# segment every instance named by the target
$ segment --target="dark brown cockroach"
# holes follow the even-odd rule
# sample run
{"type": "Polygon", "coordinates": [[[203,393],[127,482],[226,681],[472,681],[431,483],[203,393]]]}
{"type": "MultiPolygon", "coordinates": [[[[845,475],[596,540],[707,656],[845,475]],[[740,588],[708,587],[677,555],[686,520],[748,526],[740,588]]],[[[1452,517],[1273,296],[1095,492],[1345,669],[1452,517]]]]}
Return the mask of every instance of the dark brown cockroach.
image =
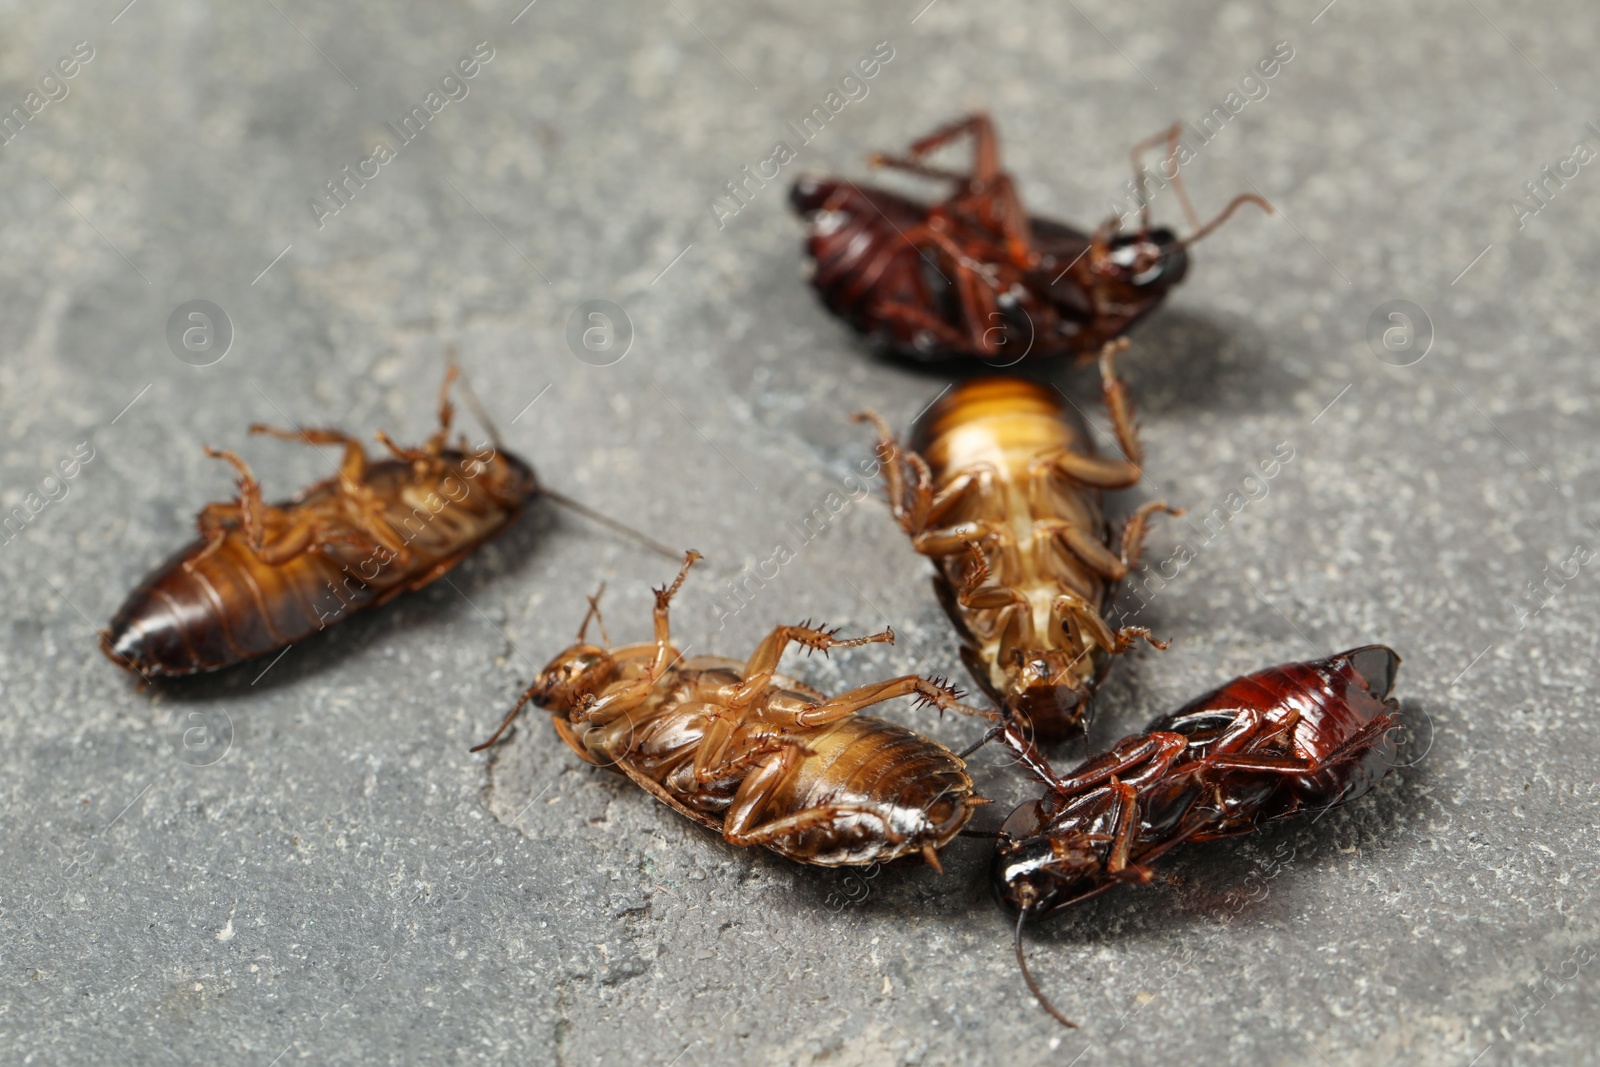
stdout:
{"type": "Polygon", "coordinates": [[[881,417],[869,411],[853,417],[876,424],[891,512],[918,551],[936,563],[935,591],[962,637],[962,657],[974,679],[1015,722],[1027,723],[1041,740],[1056,741],[1081,730],[1088,704],[1114,657],[1140,636],[1163,649],[1142,626],[1112,630],[1105,620],[1117,584],[1136,562],[1151,513],[1176,510],[1159,501],[1144,504],[1124,523],[1117,548],[1101,509],[1100,490],[1130,487],[1140,480],[1142,456],[1124,385],[1114,371],[1114,357],[1127,342],[1108,342],[1101,355],[1103,395],[1124,460],[1097,456],[1084,426],[1056,389],[1014,377],[986,377],[958,384],[926,411],[913,427],[909,451],[897,443],[881,417]]]}
{"type": "Polygon", "coordinates": [[[344,452],[337,476],[313,485],[288,502],[268,506],[248,465],[232,451],[205,450],[235,467],[239,494],[234,502],[208,504],[198,515],[199,538],[173,555],[132,592],[101,636],[101,648],[114,662],[149,679],[213,671],[276,652],[356,613],[432,582],[509,526],[532,498],[542,495],[614,527],[610,520],[540,486],[526,461],[491,443],[473,451],[463,435],[454,447],[446,445],[454,411],[447,394],[457,372],[452,364],[440,391],[440,426],[422,448],[400,447],[384,433],[377,434],[393,458],[372,461],[358,440],[332,428],[288,431],[253,424],[250,431],[320,445],[341,444],[344,452]]]}
{"type": "Polygon", "coordinates": [[[1016,954],[1026,980],[1042,1006],[1060,1022],[1073,1025],[1045,999],[1027,968],[1021,940],[1024,925],[1123,884],[1143,884],[1151,881],[1150,863],[1177,845],[1251,833],[1269,823],[1352,800],[1369,791],[1394,763],[1398,702],[1390,695],[1401,658],[1384,645],[1369,645],[1316,661],[1282,665],[1239,678],[1163,717],[1062,777],[1056,775],[1027,738],[1010,726],[1001,731],[1002,742],[1046,788],[1044,797],[1016,808],[1002,826],[993,865],[993,883],[1002,902],[1017,913],[1016,954]]]}
{"type": "Polygon", "coordinates": [[[938,869],[938,851],[966,825],[973,808],[987,802],[975,795],[963,761],[948,749],[897,724],[859,714],[861,710],[903,695],[938,708],[987,715],[959,703],[955,691],[940,681],[909,675],[866,685],[832,698],[775,670],[790,643],[821,651],[894,640],[892,631],[841,641],[834,632],[805,624],[775,628],[746,662],[705,655],[684,659],[672,643],[667,607],[699,554],[690,551],[675,582],[656,591],[654,642],[611,648],[586,643],[587,623],[599,613],[594,597],[575,643],[545,667],[479,751],[493,745],[530,701],[553,712],[555,729],[572,750],[591,764],[614,767],[666,805],[740,846],[763,846],[798,862],[826,866],[865,865],[918,856],[938,869]]]}
{"type": "Polygon", "coordinates": [[[912,143],[905,157],[874,155],[870,163],[952,183],[946,199],[925,203],[837,178],[801,177],[791,191],[791,202],[808,224],[807,250],[813,262],[812,283],[827,308],[880,347],[911,358],[966,356],[1009,366],[1026,356],[1072,356],[1085,361],[1156,307],[1188,271],[1188,248],[1220,225],[1243,203],[1252,202],[1271,212],[1270,204],[1252,193],[1236,197],[1212,222],[1200,225],[1177,173],[1171,180],[1194,232],[1181,240],[1168,228],[1152,228],[1141,153],[1165,141],[1169,159],[1175,159],[1182,124],[1137,145],[1132,153],[1141,212],[1138,229],[1125,233],[1116,214],[1090,235],[1054,220],[1027,216],[1009,174],[1000,167],[997,135],[988,117],[979,112],[912,143]],[[942,169],[923,162],[928,154],[963,135],[973,138],[973,164],[967,172],[942,169]]]}

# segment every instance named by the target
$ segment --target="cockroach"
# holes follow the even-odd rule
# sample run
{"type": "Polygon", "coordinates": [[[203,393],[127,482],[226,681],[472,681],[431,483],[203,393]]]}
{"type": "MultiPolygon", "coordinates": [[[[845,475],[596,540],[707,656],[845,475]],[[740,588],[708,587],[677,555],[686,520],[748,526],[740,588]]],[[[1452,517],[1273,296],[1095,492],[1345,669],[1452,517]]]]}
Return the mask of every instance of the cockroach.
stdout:
{"type": "Polygon", "coordinates": [[[1027,738],[1010,725],[1001,730],[1002,743],[1045,787],[1044,795],[1013,810],[1000,831],[991,875],[1001,902],[1017,913],[1015,952],[1028,985],[1048,1014],[1073,1026],[1043,995],[1028,969],[1022,943],[1023,926],[1120,885],[1149,883],[1152,863],[1177,845],[1248,834],[1270,823],[1352,800],[1372,789],[1394,763],[1398,702],[1391,694],[1401,658],[1387,646],[1367,645],[1320,660],[1276,666],[1235,680],[1152,722],[1145,732],[1125,738],[1063,777],[1057,776],[1027,738]]]}
{"type": "Polygon", "coordinates": [[[935,561],[935,591],[962,638],[961,656],[973,678],[1013,719],[1029,725],[1040,740],[1057,741],[1081,730],[1088,704],[1115,657],[1140,637],[1163,649],[1143,626],[1113,630],[1105,620],[1118,584],[1136,563],[1152,513],[1181,513],[1161,501],[1145,503],[1124,523],[1117,545],[1102,512],[1101,490],[1131,487],[1141,478],[1142,453],[1123,381],[1115,374],[1114,357],[1128,342],[1121,340],[1103,346],[1100,362],[1103,397],[1124,459],[1098,456],[1077,411],[1068,411],[1061,393],[1036,382],[1008,376],[985,377],[958,384],[935,402],[913,425],[909,450],[900,446],[879,414],[865,411],[852,417],[875,424],[891,513],[918,551],[935,561]]]}
{"type": "Polygon", "coordinates": [[[1027,215],[1010,175],[1001,168],[997,134],[988,116],[978,112],[913,142],[905,156],[872,155],[868,163],[951,183],[949,196],[929,204],[841,178],[801,177],[791,190],[791,204],[808,224],[807,251],[813,263],[812,283],[827,308],[882,349],[910,358],[974,357],[1007,366],[1025,357],[1070,356],[1085,361],[1156,307],[1189,270],[1189,247],[1221,226],[1244,202],[1273,210],[1255,194],[1238,195],[1211,222],[1201,225],[1177,173],[1171,179],[1193,231],[1182,239],[1165,227],[1152,227],[1141,154],[1165,141],[1169,160],[1175,157],[1182,124],[1136,145],[1132,153],[1140,208],[1139,227],[1124,233],[1120,216],[1113,215],[1090,235],[1058,221],[1027,215]],[[973,141],[973,162],[967,171],[942,169],[925,163],[926,155],[965,135],[973,141]]]}
{"type": "Polygon", "coordinates": [[[774,628],[745,662],[714,656],[684,658],[671,639],[668,607],[700,553],[690,551],[674,583],[655,591],[654,641],[611,649],[586,642],[589,620],[599,620],[598,599],[593,597],[574,644],[545,666],[478,752],[494,744],[530,701],[552,712],[556,732],[579,757],[594,765],[614,767],[665,805],[739,846],[762,846],[798,862],[823,866],[859,866],[917,857],[939,870],[938,851],[965,826],[974,807],[988,802],[975,795],[963,761],[947,748],[900,725],[858,713],[895,697],[911,696],[938,709],[993,716],[961,704],[955,691],[942,681],[910,675],[865,685],[831,698],[777,670],[782,653],[792,644],[819,651],[893,642],[893,630],[850,639],[807,623],[774,628]]]}
{"type": "Polygon", "coordinates": [[[197,516],[199,538],[178,551],[140,583],[101,634],[101,648],[112,661],[150,680],[213,671],[280,651],[343,619],[434,581],[510,525],[534,497],[543,496],[638,538],[675,558],[675,553],[540,485],[528,463],[494,443],[473,450],[463,434],[454,447],[447,444],[454,411],[448,393],[458,372],[452,363],[440,389],[439,427],[422,448],[401,447],[382,431],[377,436],[393,458],[372,460],[358,440],[336,429],[283,430],[256,424],[249,431],[316,445],[341,445],[344,450],[337,475],[308,488],[286,503],[267,505],[251,468],[235,452],[205,447],[208,455],[227,461],[237,471],[237,499],[208,505],[197,516]]]}

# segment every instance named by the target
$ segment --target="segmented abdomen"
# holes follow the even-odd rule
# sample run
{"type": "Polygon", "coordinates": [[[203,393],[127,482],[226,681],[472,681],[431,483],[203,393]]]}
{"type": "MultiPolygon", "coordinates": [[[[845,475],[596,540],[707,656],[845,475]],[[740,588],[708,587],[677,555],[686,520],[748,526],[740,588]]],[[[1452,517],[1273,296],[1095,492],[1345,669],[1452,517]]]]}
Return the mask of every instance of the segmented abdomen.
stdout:
{"type": "MultiPolygon", "coordinates": [[[[318,630],[320,615],[339,611],[340,602],[327,587],[346,578],[335,564],[321,553],[309,552],[276,567],[260,563],[240,532],[235,531],[210,555],[186,569],[184,565],[205,547],[201,541],[189,545],[139,585],[113,619],[101,642],[109,655],[148,676],[176,676],[212,670],[273,652],[318,630]]],[[[371,585],[355,592],[360,601],[347,611],[367,606],[377,593],[371,585]]]]}
{"type": "Polygon", "coordinates": [[[896,195],[829,179],[801,178],[791,191],[791,202],[808,223],[807,250],[814,263],[811,281],[826,306],[857,330],[899,347],[911,348],[916,330],[885,321],[875,310],[880,301],[893,301],[940,313],[923,275],[925,267],[921,254],[906,238],[903,232],[924,222],[927,208],[896,195]]]}
{"type": "Polygon", "coordinates": [[[817,865],[855,865],[889,861],[921,850],[926,843],[941,849],[967,822],[973,809],[965,803],[974,791],[963,762],[947,749],[898,724],[866,716],[857,716],[795,735],[815,754],[805,759],[789,786],[774,799],[771,812],[789,812],[833,805],[870,809],[873,815],[843,815],[827,824],[773,844],[778,852],[817,865]]]}
{"type": "Polygon", "coordinates": [[[1099,615],[1109,604],[1110,583],[1063,544],[1049,526],[1063,520],[1105,544],[1111,539],[1097,491],[1038,477],[1037,462],[1056,452],[1096,454],[1081,420],[1066,410],[1059,393],[1038,383],[1013,377],[987,377],[960,384],[933,405],[914,426],[911,447],[926,459],[937,487],[984,467],[991,471],[992,489],[939,521],[946,526],[962,522],[992,522],[999,530],[983,547],[992,584],[1015,591],[1025,603],[998,607],[968,607],[958,603],[958,593],[974,565],[969,553],[939,556],[936,583],[941,602],[963,638],[963,658],[974,678],[991,696],[1027,713],[1039,737],[1052,741],[1074,732],[1108,662],[1109,651],[1101,644],[1070,634],[1052,608],[1064,593],[1080,599],[1099,615]],[[1045,654],[1053,656],[1050,679],[1023,684],[1023,674],[1045,654]]]}
{"type": "MultiPolygon", "coordinates": [[[[147,677],[179,676],[220,669],[275,652],[349,616],[435,578],[508,525],[522,509],[495,499],[467,475],[460,453],[448,453],[453,472],[445,478],[417,485],[409,463],[392,460],[369,465],[364,483],[383,503],[389,528],[407,552],[403,559],[359,534],[343,541],[321,544],[276,565],[263,562],[251,548],[242,527],[233,526],[219,547],[200,560],[204,542],[190,543],[144,580],[129,596],[101,637],[102,648],[113,660],[147,677]],[[458,487],[447,495],[442,490],[447,481],[458,487]]],[[[279,506],[292,511],[319,509],[334,517],[331,502],[339,490],[336,479],[311,488],[300,500],[279,506]]]]}

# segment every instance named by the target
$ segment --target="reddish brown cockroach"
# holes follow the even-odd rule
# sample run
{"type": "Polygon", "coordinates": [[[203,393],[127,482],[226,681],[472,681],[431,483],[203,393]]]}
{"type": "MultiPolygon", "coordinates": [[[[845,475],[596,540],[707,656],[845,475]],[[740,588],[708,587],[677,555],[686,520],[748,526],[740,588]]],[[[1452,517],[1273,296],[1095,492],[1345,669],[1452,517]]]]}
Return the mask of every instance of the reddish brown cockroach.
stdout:
{"type": "Polygon", "coordinates": [[[472,451],[463,435],[454,448],[446,445],[454,411],[447,394],[457,372],[452,364],[440,392],[440,426],[421,449],[401,447],[381,431],[377,436],[394,458],[371,461],[358,440],[332,428],[288,431],[253,424],[250,432],[345,448],[338,475],[309,487],[289,502],[268,506],[249,467],[236,453],[206,448],[207,454],[227,460],[238,472],[238,499],[206,506],[198,515],[199,538],[173,555],[132,592],[101,636],[101,648],[114,662],[149,679],[214,671],[281,650],[355,613],[432,582],[508,527],[534,497],[543,496],[638,538],[637,534],[539,485],[528,463],[492,443],[472,451]]]}
{"type": "Polygon", "coordinates": [[[556,731],[575,753],[591,764],[614,767],[661,802],[740,846],[763,846],[798,862],[826,866],[867,865],[918,855],[938,869],[938,850],[954,838],[983,799],[976,796],[962,760],[948,749],[897,724],[858,714],[863,709],[903,695],[937,707],[993,717],[960,704],[956,693],[941,681],[905,676],[863,686],[832,698],[775,670],[790,643],[821,651],[894,640],[892,631],[846,640],[807,624],[775,628],[746,662],[708,655],[684,659],[672,643],[667,608],[699,553],[689,552],[675,582],[656,591],[654,641],[611,649],[586,643],[586,628],[599,609],[594,597],[574,645],[555,658],[531,684],[491,737],[472,751],[491,747],[530,701],[553,712],[556,731]]]}
{"type": "Polygon", "coordinates": [[[1255,194],[1238,195],[1212,222],[1200,225],[1177,173],[1171,180],[1194,232],[1182,240],[1167,228],[1152,228],[1140,154],[1164,141],[1174,159],[1182,124],[1135,146],[1133,156],[1140,207],[1139,229],[1125,234],[1115,214],[1091,235],[1054,220],[1027,216],[1009,174],[1000,167],[997,135],[988,117],[979,112],[914,142],[905,157],[874,155],[870,163],[952,183],[950,195],[930,204],[837,178],[801,177],[791,191],[791,202],[808,224],[807,250],[814,264],[812,283],[827,308],[881,347],[907,357],[968,356],[1009,365],[1026,356],[1072,356],[1085,360],[1157,306],[1188,270],[1188,247],[1220,226],[1242,203],[1253,202],[1270,212],[1270,204],[1255,194]],[[968,172],[940,169],[922,161],[934,150],[966,134],[973,139],[974,159],[968,172]]]}
{"type": "Polygon", "coordinates": [[[1112,630],[1105,620],[1117,584],[1136,562],[1151,512],[1176,510],[1159,501],[1143,505],[1124,523],[1117,552],[1101,509],[1100,490],[1130,487],[1140,480],[1142,455],[1124,386],[1114,371],[1114,357],[1127,341],[1109,342],[1100,355],[1104,398],[1124,460],[1097,456],[1081,420],[1069,415],[1060,393],[1036,382],[1010,377],[986,377],[957,385],[921,416],[912,430],[910,450],[902,449],[876,412],[853,416],[876,424],[891,511],[918,551],[936,562],[935,591],[962,637],[961,656],[975,680],[1014,720],[1028,723],[1042,740],[1059,740],[1081,729],[1087,706],[1115,656],[1141,636],[1163,649],[1142,626],[1112,630]]]}
{"type": "Polygon", "coordinates": [[[1120,885],[1149,883],[1151,863],[1176,845],[1251,833],[1265,824],[1355,799],[1369,790],[1392,767],[1398,702],[1390,695],[1401,658],[1384,645],[1369,645],[1316,661],[1278,666],[1237,679],[1150,724],[1145,733],[1129,736],[1064,776],[1057,776],[1027,738],[1010,726],[1002,730],[1003,743],[1046,788],[1045,796],[1015,809],[1002,826],[993,865],[993,883],[1002,902],[1017,912],[1016,953],[1027,983],[1043,1007],[1060,1022],[1073,1026],[1043,995],[1028,970],[1021,939],[1023,926],[1120,885]]]}

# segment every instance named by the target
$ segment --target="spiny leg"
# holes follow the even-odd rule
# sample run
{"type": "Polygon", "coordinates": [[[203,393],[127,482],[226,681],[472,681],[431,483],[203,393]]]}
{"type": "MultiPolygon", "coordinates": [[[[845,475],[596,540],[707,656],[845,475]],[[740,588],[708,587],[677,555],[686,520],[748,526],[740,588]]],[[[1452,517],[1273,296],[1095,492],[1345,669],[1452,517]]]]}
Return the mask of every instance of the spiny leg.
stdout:
{"type": "Polygon", "coordinates": [[[1015,605],[1021,609],[1024,615],[1028,615],[1028,600],[1018,589],[998,584],[988,584],[991,573],[988,561],[979,544],[974,541],[968,541],[965,546],[972,563],[957,596],[957,601],[962,607],[974,610],[998,610],[1015,605]]]}
{"type": "Polygon", "coordinates": [[[655,589],[654,626],[654,635],[657,648],[655,657],[649,669],[651,684],[664,673],[670,661],[671,641],[669,607],[671,601],[683,584],[691,567],[703,557],[698,551],[691,549],[685,553],[684,561],[677,576],[670,585],[655,589]]]}
{"type": "Polygon", "coordinates": [[[774,629],[758,646],[745,665],[743,682],[732,699],[730,707],[739,708],[745,706],[767,687],[787,646],[791,643],[798,643],[810,651],[821,651],[826,655],[831,649],[857,647],[873,643],[894,643],[894,633],[892,629],[851,639],[840,639],[836,637],[838,630],[825,630],[803,623],[797,626],[780,626],[774,629]]]}
{"type": "Polygon", "coordinates": [[[1106,343],[1100,352],[1099,363],[1102,379],[1102,394],[1119,447],[1129,463],[1138,468],[1143,466],[1143,455],[1125,382],[1116,374],[1115,358],[1131,344],[1125,337],[1106,343]]]}
{"type": "Polygon", "coordinates": [[[725,726],[725,730],[709,731],[696,752],[693,767],[696,783],[703,785],[732,776],[741,769],[760,762],[774,753],[794,751],[799,758],[813,754],[799,738],[773,733],[740,742],[736,727],[725,717],[713,726],[725,726]]]}
{"type": "Polygon", "coordinates": [[[285,440],[296,441],[315,446],[336,444],[345,447],[339,466],[340,480],[348,488],[364,485],[366,467],[369,462],[363,446],[359,440],[340,430],[328,428],[310,428],[289,430],[256,423],[249,426],[249,433],[270,436],[285,440]]]}
{"type": "Polygon", "coordinates": [[[381,546],[403,561],[410,556],[404,542],[389,523],[385,504],[366,484],[366,472],[371,462],[360,441],[340,430],[328,428],[309,428],[290,430],[252,423],[249,432],[314,445],[343,445],[344,451],[339,467],[339,488],[346,506],[345,519],[374,543],[381,546]]]}
{"type": "Polygon", "coordinates": [[[906,468],[910,466],[907,453],[895,438],[886,421],[877,411],[864,410],[850,414],[850,421],[872,425],[879,435],[875,450],[886,481],[886,491],[892,516],[906,533],[912,534],[918,531],[921,519],[926,510],[926,500],[931,494],[931,486],[918,476],[920,472],[915,467],[911,467],[912,478],[908,480],[906,468]]]}
{"type": "MultiPolygon", "coordinates": [[[[248,541],[253,549],[259,549],[265,537],[265,522],[271,509],[264,502],[260,485],[247,463],[233,451],[215,449],[208,445],[203,448],[208,456],[224,460],[233,466],[238,476],[236,482],[238,494],[236,503],[248,541]]],[[[220,544],[220,538],[208,545],[207,554],[220,544]]]]}
{"type": "Polygon", "coordinates": [[[1130,571],[1137,566],[1148,530],[1150,516],[1158,512],[1181,517],[1185,509],[1172,507],[1164,501],[1153,501],[1141,505],[1124,523],[1121,536],[1121,562],[1126,571],[1130,571]]]}
{"type": "Polygon", "coordinates": [[[914,695],[920,698],[918,703],[931,705],[942,711],[948,710],[1000,722],[998,712],[973,707],[962,703],[957,690],[942,681],[913,675],[907,675],[885,681],[862,686],[822,702],[794,716],[795,725],[803,727],[819,726],[845,718],[871,706],[899,697],[914,695]]]}

